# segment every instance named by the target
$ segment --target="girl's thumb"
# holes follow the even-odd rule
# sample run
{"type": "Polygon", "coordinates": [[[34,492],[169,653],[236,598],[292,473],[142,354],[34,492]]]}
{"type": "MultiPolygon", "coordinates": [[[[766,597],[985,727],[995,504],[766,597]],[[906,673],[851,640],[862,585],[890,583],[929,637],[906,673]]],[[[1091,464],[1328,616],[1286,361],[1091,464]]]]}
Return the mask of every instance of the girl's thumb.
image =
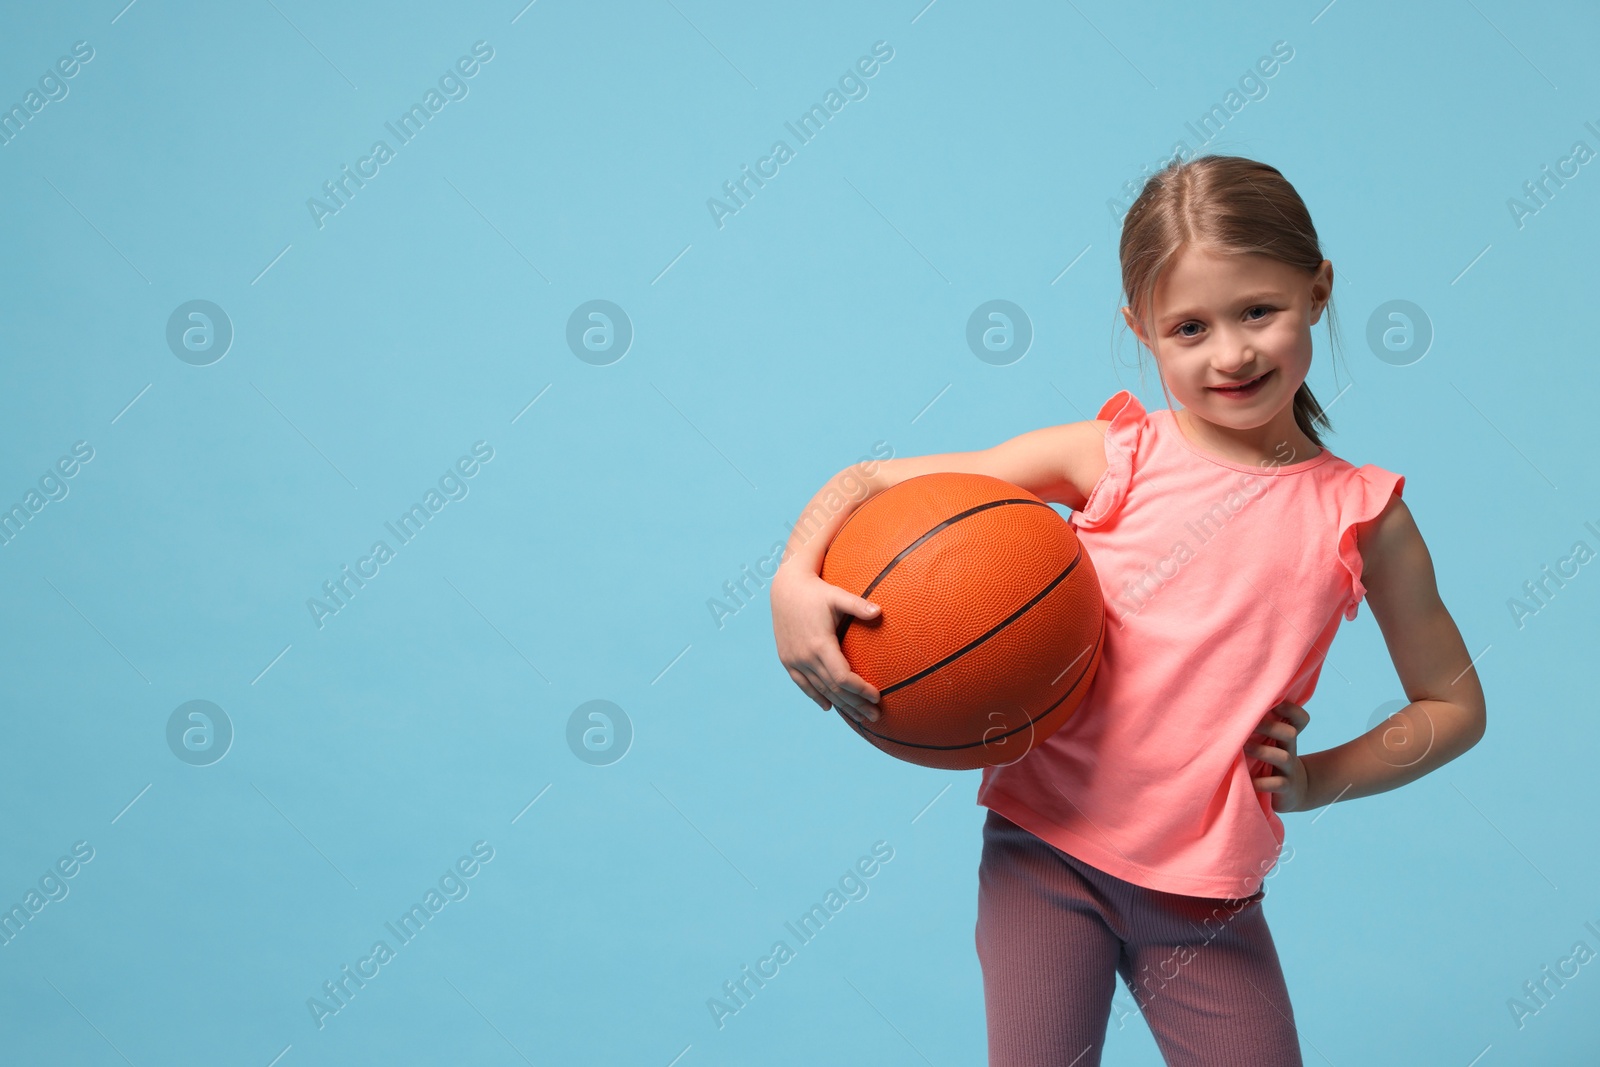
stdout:
{"type": "Polygon", "coordinates": [[[880,611],[879,607],[863,597],[852,594],[846,590],[830,584],[832,602],[836,610],[858,617],[875,617],[880,611]]]}

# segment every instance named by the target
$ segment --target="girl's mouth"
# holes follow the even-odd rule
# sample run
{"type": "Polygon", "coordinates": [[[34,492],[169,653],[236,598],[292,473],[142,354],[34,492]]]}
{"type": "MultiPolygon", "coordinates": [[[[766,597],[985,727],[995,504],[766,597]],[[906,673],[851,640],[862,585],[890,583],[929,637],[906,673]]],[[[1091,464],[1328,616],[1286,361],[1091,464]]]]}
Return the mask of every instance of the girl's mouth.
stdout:
{"type": "Polygon", "coordinates": [[[1276,369],[1264,373],[1243,386],[1235,388],[1212,387],[1211,391],[1215,392],[1222,396],[1237,399],[1245,399],[1256,395],[1276,369]]]}

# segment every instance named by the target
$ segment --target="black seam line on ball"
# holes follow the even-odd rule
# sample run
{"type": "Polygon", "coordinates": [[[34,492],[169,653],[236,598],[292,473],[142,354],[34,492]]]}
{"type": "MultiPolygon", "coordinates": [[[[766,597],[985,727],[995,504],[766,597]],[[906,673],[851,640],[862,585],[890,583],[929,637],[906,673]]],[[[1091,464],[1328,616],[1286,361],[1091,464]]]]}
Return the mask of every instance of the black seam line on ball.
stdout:
{"type": "Polygon", "coordinates": [[[1049,594],[1069,575],[1077,568],[1083,557],[1081,547],[1078,555],[1053,579],[1042,589],[1007,617],[961,648],[910,676],[880,689],[880,698],[904,688],[928,676],[984,643],[1022,616],[1049,594]]]}
{"type": "MultiPolygon", "coordinates": [[[[1076,691],[1088,669],[1087,664],[1063,695],[1033,719],[997,737],[956,745],[939,745],[905,742],[868,729],[839,710],[839,715],[858,731],[894,745],[906,748],[948,751],[961,750],[988,745],[1010,737],[1024,729],[1029,729],[1056,709],[1062,701],[1076,691]]],[[[1101,625],[1095,645],[1097,649],[1102,644],[1105,633],[1105,619],[1103,614],[1101,625]]],[[[1092,664],[1095,658],[1091,651],[1087,663],[1092,664]]]]}
{"type": "MultiPolygon", "coordinates": [[[[944,529],[970,516],[995,507],[1016,504],[1049,507],[1046,503],[1035,499],[1007,498],[978,505],[948,518],[927,531],[899,553],[885,565],[878,575],[872,579],[860,595],[864,600],[883,581],[899,562],[921,545],[944,529]]],[[[845,634],[852,622],[857,621],[853,616],[847,615],[836,631],[836,639],[842,643],[845,634]]]]}

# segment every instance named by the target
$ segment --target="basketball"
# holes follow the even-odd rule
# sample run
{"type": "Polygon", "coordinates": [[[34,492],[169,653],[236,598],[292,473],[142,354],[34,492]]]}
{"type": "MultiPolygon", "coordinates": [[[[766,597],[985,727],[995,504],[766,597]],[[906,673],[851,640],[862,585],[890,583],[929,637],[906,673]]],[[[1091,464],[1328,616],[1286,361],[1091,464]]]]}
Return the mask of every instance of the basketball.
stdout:
{"type": "Polygon", "coordinates": [[[824,580],[881,606],[871,621],[846,616],[837,632],[841,648],[853,671],[879,690],[879,720],[857,722],[840,710],[839,716],[872,745],[904,761],[942,769],[970,769],[1014,763],[1061,726],[1075,713],[1100,663],[1104,634],[1104,608],[1098,578],[1089,556],[1065,518],[1034,494],[1001,479],[979,474],[940,472],[911,477],[867,499],[854,511],[828,544],[820,574],[824,580]]]}

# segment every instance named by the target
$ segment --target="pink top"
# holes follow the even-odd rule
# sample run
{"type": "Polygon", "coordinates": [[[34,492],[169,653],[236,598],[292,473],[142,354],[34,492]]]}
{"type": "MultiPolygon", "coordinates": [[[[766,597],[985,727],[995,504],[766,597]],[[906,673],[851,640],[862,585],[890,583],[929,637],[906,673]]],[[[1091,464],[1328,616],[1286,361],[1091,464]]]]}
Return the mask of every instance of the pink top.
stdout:
{"type": "Polygon", "coordinates": [[[1183,435],[1170,408],[1150,413],[1125,389],[1103,404],[1108,468],[1070,521],[1096,568],[1105,603],[1106,625],[1101,665],[1082,703],[1065,725],[1012,765],[984,768],[976,801],[1077,858],[1126,881],[1160,891],[1215,898],[1240,898],[1253,894],[1275,862],[1285,832],[1268,793],[1255,791],[1251,778],[1276,773],[1271,764],[1243,755],[1243,747],[1266,712],[1285,699],[1303,705],[1310,699],[1341,618],[1354,619],[1365,592],[1354,524],[1375,518],[1403,487],[1404,477],[1369,464],[1358,468],[1325,449],[1301,461],[1286,451],[1280,464],[1248,465],[1203,452],[1183,435]]]}

